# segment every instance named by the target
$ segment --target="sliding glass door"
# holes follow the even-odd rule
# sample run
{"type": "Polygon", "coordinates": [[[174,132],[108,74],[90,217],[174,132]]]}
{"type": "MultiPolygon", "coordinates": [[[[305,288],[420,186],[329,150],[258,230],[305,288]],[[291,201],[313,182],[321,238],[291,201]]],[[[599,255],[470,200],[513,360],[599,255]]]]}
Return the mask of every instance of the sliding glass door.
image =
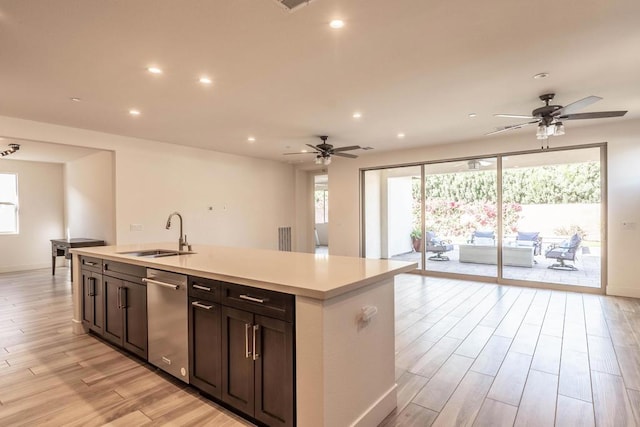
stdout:
{"type": "Polygon", "coordinates": [[[601,288],[602,207],[600,147],[562,151],[533,153],[503,157],[502,167],[503,237],[503,278],[580,286],[595,288],[601,288]]]}
{"type": "Polygon", "coordinates": [[[496,242],[497,222],[496,157],[430,164],[425,166],[424,196],[425,200],[425,228],[426,270],[494,277],[497,277],[497,249],[496,242]]]}
{"type": "Polygon", "coordinates": [[[490,157],[426,163],[419,165],[363,170],[363,254],[369,258],[397,259],[418,262],[420,272],[455,277],[495,278],[497,283],[555,285],[597,289],[603,289],[602,276],[605,245],[604,191],[605,187],[603,160],[606,156],[604,144],[585,147],[505,154],[490,157]]]}
{"type": "Polygon", "coordinates": [[[367,258],[386,259],[396,259],[417,262],[422,269],[422,237],[420,192],[421,166],[411,166],[367,171],[364,175],[365,201],[364,205],[365,245],[365,254],[367,258]]]}

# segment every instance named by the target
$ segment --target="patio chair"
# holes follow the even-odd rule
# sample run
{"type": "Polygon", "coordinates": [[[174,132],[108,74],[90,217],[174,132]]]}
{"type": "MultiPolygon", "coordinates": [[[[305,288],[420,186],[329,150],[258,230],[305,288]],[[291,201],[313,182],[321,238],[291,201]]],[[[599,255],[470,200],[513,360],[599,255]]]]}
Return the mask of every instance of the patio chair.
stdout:
{"type": "Polygon", "coordinates": [[[453,244],[449,241],[442,240],[436,237],[435,232],[427,232],[426,235],[427,238],[425,250],[427,252],[432,252],[436,254],[427,258],[430,260],[435,261],[449,261],[449,257],[443,255],[443,253],[448,252],[453,250],[453,244]]]}
{"type": "Polygon", "coordinates": [[[472,234],[471,238],[468,241],[468,243],[481,246],[495,246],[495,231],[481,231],[475,230],[472,234]]]}
{"type": "Polygon", "coordinates": [[[562,269],[574,271],[579,270],[573,265],[565,264],[565,261],[572,261],[575,265],[575,260],[577,252],[582,240],[578,234],[574,234],[570,239],[564,241],[558,245],[554,245],[547,249],[545,253],[545,258],[550,259],[556,259],[557,262],[547,267],[550,269],[562,269]]]}
{"type": "Polygon", "coordinates": [[[542,245],[542,238],[539,236],[540,232],[522,232],[518,231],[516,238],[516,246],[523,247],[534,247],[534,256],[541,255],[542,245]]]}

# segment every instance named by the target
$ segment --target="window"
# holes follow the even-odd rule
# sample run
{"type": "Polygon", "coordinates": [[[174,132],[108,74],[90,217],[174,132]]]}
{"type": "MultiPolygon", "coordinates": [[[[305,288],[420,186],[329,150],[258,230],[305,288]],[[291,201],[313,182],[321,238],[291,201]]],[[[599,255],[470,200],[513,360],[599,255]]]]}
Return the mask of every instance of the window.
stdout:
{"type": "Polygon", "coordinates": [[[315,220],[315,224],[321,224],[328,223],[328,184],[328,175],[319,175],[315,176],[314,183],[315,220]]]}
{"type": "Polygon", "coordinates": [[[17,179],[17,175],[8,173],[0,173],[0,234],[18,234],[18,202],[17,179]]]}

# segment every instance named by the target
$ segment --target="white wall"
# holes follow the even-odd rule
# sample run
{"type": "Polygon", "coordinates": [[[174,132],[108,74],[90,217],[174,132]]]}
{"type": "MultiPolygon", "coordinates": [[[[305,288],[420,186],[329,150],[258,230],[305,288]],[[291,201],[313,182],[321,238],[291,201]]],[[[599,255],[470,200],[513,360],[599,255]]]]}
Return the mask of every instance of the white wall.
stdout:
{"type": "MultiPolygon", "coordinates": [[[[615,120],[601,125],[578,127],[567,126],[567,135],[550,139],[550,145],[554,147],[608,142],[608,294],[640,297],[640,265],[637,261],[639,252],[638,245],[640,238],[640,169],[637,164],[640,157],[640,120],[623,122],[615,120]],[[623,228],[623,223],[636,223],[632,230],[623,228]]],[[[329,215],[332,254],[352,256],[359,256],[360,252],[358,203],[359,197],[359,168],[413,163],[420,161],[439,160],[537,149],[540,145],[532,131],[521,130],[499,137],[487,137],[463,143],[446,145],[429,145],[409,150],[376,153],[351,160],[337,159],[329,168],[329,189],[332,199],[329,215]]]]}
{"type": "Polygon", "coordinates": [[[381,248],[382,220],[381,193],[381,182],[384,171],[376,170],[367,173],[365,179],[365,196],[363,202],[367,202],[363,208],[365,213],[366,252],[367,257],[375,259],[381,258],[382,253],[381,248]]]}
{"type": "Polygon", "coordinates": [[[295,208],[294,251],[312,253],[315,251],[314,216],[314,207],[313,196],[314,185],[313,178],[316,173],[311,171],[297,169],[295,172],[295,208]]]}
{"type": "Polygon", "coordinates": [[[257,159],[187,147],[7,117],[0,117],[0,124],[4,136],[115,151],[115,204],[116,240],[118,244],[164,241],[178,241],[177,220],[172,230],[165,230],[166,219],[172,211],[181,211],[185,221],[185,232],[192,244],[207,244],[277,249],[277,227],[282,226],[293,226],[295,210],[294,199],[295,172],[292,166],[280,162],[257,159]],[[143,231],[130,231],[130,224],[141,224],[143,231]]]}
{"type": "Polygon", "coordinates": [[[115,244],[115,210],[114,153],[110,151],[102,151],[73,161],[67,162],[64,167],[65,199],[65,235],[74,238],[92,238],[104,240],[108,244],[115,244]]]}
{"type": "Polygon", "coordinates": [[[387,179],[387,202],[386,213],[388,220],[386,234],[387,232],[388,257],[406,253],[412,251],[412,247],[410,235],[413,228],[413,223],[412,207],[413,203],[412,188],[412,177],[391,177],[387,179]]]}
{"type": "Polygon", "coordinates": [[[61,164],[22,161],[4,159],[0,161],[0,172],[18,173],[19,211],[19,235],[0,235],[0,272],[26,270],[51,266],[51,244],[50,239],[57,239],[64,238],[63,169],[61,164]]]}

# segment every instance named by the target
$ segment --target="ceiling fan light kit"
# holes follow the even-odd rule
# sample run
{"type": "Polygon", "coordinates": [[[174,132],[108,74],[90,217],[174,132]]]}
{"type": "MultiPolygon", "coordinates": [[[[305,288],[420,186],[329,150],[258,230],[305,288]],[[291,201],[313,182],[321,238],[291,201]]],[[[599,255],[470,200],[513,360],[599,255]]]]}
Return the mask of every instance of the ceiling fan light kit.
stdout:
{"type": "Polygon", "coordinates": [[[330,164],[332,160],[332,156],[336,156],[350,158],[357,158],[358,156],[344,152],[363,148],[357,145],[351,146],[333,148],[335,147],[327,142],[328,136],[324,135],[318,136],[322,141],[322,143],[316,146],[309,144],[305,144],[309,147],[313,149],[313,151],[306,150],[301,152],[287,153],[283,155],[313,154],[317,155],[314,162],[317,165],[324,165],[326,166],[330,164]]]}
{"type": "Polygon", "coordinates": [[[552,136],[560,136],[565,134],[565,127],[563,121],[570,120],[592,119],[601,118],[620,117],[625,115],[628,111],[609,111],[585,113],[575,113],[578,111],[602,99],[601,97],[595,96],[589,96],[565,106],[557,105],[549,105],[555,96],[554,92],[538,96],[546,105],[533,110],[530,116],[515,114],[495,114],[494,116],[498,117],[532,119],[528,122],[502,127],[485,135],[491,135],[522,128],[526,126],[537,125],[536,138],[539,140],[545,140],[552,136]]]}
{"type": "Polygon", "coordinates": [[[13,144],[9,144],[9,149],[4,151],[0,152],[0,156],[4,157],[14,153],[20,149],[20,145],[19,144],[11,143],[13,144]]]}

